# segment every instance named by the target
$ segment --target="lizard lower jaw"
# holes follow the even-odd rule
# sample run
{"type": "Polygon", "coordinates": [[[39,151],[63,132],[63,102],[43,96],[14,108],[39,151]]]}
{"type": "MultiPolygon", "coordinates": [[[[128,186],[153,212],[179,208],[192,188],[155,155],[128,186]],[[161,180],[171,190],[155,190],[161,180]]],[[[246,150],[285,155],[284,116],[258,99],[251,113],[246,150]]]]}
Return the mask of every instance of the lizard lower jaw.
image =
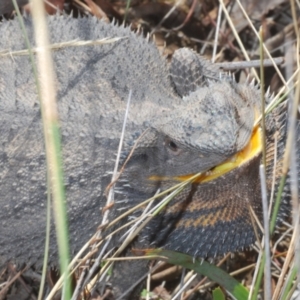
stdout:
{"type": "MultiPolygon", "coordinates": [[[[243,149],[224,162],[209,170],[200,175],[192,182],[197,183],[202,183],[206,182],[211,181],[235,169],[240,167],[245,164],[251,162],[252,159],[256,157],[261,153],[262,149],[262,135],[260,127],[256,126],[253,131],[249,142],[243,149]]],[[[189,179],[196,174],[190,174],[186,175],[173,177],[165,176],[153,176],[149,177],[149,180],[154,181],[171,181],[169,180],[175,181],[182,182],[189,179]]]]}
{"type": "Polygon", "coordinates": [[[238,168],[245,164],[250,162],[254,158],[260,154],[262,150],[262,133],[260,128],[256,127],[253,131],[249,143],[243,149],[227,160],[221,164],[217,166],[206,172],[197,179],[196,182],[205,182],[210,181],[231,171],[234,169],[238,168]]]}

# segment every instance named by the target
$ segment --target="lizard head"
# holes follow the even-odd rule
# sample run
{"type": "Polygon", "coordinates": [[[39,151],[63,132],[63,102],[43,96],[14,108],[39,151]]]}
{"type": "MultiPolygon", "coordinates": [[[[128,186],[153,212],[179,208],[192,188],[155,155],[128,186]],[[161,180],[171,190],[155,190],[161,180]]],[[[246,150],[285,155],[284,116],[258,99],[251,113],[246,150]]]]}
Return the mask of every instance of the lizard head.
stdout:
{"type": "Polygon", "coordinates": [[[183,98],[182,105],[172,112],[166,112],[158,118],[154,118],[149,129],[139,140],[126,169],[129,179],[140,183],[141,179],[151,182],[172,181],[179,177],[204,172],[221,164],[246,147],[252,135],[255,119],[258,109],[256,104],[259,99],[259,92],[255,89],[248,86],[238,85],[232,82],[213,83],[208,87],[203,87],[183,98]]]}

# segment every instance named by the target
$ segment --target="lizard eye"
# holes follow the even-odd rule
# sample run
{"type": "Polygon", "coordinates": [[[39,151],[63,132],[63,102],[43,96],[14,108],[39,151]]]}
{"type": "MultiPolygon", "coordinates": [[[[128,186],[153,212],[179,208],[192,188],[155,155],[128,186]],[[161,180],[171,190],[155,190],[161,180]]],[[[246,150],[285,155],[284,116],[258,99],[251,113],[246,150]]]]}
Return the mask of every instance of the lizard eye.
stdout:
{"type": "Polygon", "coordinates": [[[179,149],[178,148],[175,142],[171,141],[169,141],[168,145],[169,149],[170,149],[175,152],[179,149]]]}
{"type": "Polygon", "coordinates": [[[165,145],[172,154],[178,155],[181,151],[181,150],[177,144],[172,140],[168,138],[166,138],[165,143],[165,145]]]}

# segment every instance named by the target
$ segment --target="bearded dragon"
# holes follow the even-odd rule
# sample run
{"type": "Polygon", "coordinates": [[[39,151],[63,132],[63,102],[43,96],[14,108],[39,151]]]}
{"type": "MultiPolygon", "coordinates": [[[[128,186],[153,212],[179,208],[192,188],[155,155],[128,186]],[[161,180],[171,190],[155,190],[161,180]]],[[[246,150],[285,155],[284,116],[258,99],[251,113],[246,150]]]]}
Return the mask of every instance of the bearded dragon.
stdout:
{"type": "MultiPolygon", "coordinates": [[[[253,209],[258,218],[262,220],[261,190],[258,169],[261,159],[261,129],[253,124],[261,113],[260,90],[252,84],[235,82],[230,76],[222,75],[217,67],[186,47],[176,51],[170,66],[160,54],[152,42],[123,27],[105,23],[91,17],[76,19],[59,15],[48,17],[49,34],[52,44],[74,41],[92,41],[104,38],[122,38],[111,44],[78,46],[70,45],[52,51],[56,77],[57,99],[61,129],[62,151],[71,250],[73,255],[93,235],[101,222],[102,212],[106,202],[105,189],[111,181],[111,176],[120,139],[128,95],[132,93],[121,158],[120,167],[128,160],[124,169],[115,185],[115,200],[109,216],[109,221],[139,203],[197,174],[202,173],[184,188],[141,232],[135,244],[145,248],[154,246],[183,252],[198,257],[213,257],[247,248],[256,241],[249,206],[253,209]]],[[[0,227],[0,263],[12,260],[41,264],[44,250],[46,215],[46,172],[45,153],[40,108],[32,68],[27,55],[20,55],[19,51],[26,50],[24,39],[17,20],[3,21],[0,25],[0,100],[0,227]]],[[[267,116],[266,142],[267,148],[267,189],[271,191],[273,170],[276,169],[275,196],[278,188],[287,129],[285,109],[279,108],[267,116]],[[275,151],[277,156],[277,165],[273,164],[275,151]]],[[[132,276],[126,276],[126,268],[121,267],[114,277],[118,295],[141,273],[136,270],[132,276]]],[[[288,183],[283,193],[283,202],[279,214],[280,219],[289,213],[290,191],[288,183]]],[[[54,231],[52,227],[49,263],[57,262],[57,249],[54,231]]],[[[33,26],[30,18],[25,18],[25,27],[34,48],[33,26]]],[[[116,238],[111,244],[118,246],[116,238]]]]}

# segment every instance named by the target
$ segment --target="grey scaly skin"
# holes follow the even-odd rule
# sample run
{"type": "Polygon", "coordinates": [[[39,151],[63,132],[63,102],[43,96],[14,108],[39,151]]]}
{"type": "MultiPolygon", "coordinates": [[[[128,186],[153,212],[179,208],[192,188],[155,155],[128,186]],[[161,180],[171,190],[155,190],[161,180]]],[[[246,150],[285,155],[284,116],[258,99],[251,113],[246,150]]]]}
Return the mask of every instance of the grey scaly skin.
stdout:
{"type": "MultiPolygon", "coordinates": [[[[58,106],[61,130],[71,249],[73,255],[94,234],[101,221],[102,215],[101,211],[106,201],[104,191],[111,179],[129,92],[133,90],[122,153],[122,164],[137,138],[143,133],[116,187],[115,203],[109,216],[110,221],[127,209],[180,181],[179,177],[207,171],[225,161],[246,146],[251,136],[256,113],[260,108],[260,93],[253,85],[239,84],[227,78],[219,78],[217,69],[186,48],[176,53],[170,69],[153,44],[125,28],[103,23],[93,18],[73,19],[66,16],[48,17],[51,42],[56,43],[74,40],[93,40],[110,37],[123,37],[119,41],[105,45],[68,47],[53,51],[55,65],[58,106]]],[[[38,98],[28,56],[13,55],[13,51],[27,49],[17,21],[4,21],[0,26],[0,50],[10,50],[12,54],[0,57],[0,137],[0,264],[10,259],[41,264],[44,250],[46,203],[46,183],[45,154],[38,98]]],[[[255,240],[247,205],[251,205],[261,219],[260,187],[258,175],[259,155],[250,162],[212,181],[201,184],[194,183],[187,186],[141,234],[136,243],[139,247],[159,246],[201,257],[214,256],[242,249],[251,245],[255,240]]],[[[272,154],[274,150],[273,133],[279,131],[279,162],[282,157],[286,131],[285,113],[279,110],[268,117],[268,179],[272,171],[272,154]]],[[[50,263],[58,261],[54,230],[51,230],[50,263]]],[[[133,276],[119,281],[118,295],[134,280],[133,276]]],[[[34,44],[31,19],[24,19],[30,40],[34,44]]],[[[288,210],[289,188],[285,187],[285,205],[281,211],[281,216],[288,210]]],[[[116,272],[113,282],[117,284],[121,273],[116,272]]],[[[117,246],[117,238],[111,244],[117,246]]],[[[136,277],[141,275],[137,270],[136,277]]]]}

